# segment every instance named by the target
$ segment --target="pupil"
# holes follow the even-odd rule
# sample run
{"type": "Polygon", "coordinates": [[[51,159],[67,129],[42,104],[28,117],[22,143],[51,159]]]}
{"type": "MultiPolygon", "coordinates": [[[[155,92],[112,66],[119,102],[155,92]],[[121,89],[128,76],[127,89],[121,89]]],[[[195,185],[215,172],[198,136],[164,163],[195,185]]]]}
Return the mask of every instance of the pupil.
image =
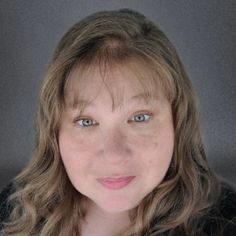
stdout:
{"type": "Polygon", "coordinates": [[[135,120],[139,121],[143,121],[143,117],[144,116],[140,115],[136,117],[137,119],[135,120]]]}
{"type": "Polygon", "coordinates": [[[88,125],[86,126],[91,125],[91,121],[89,120],[85,120],[84,123],[84,125],[88,125]]]}

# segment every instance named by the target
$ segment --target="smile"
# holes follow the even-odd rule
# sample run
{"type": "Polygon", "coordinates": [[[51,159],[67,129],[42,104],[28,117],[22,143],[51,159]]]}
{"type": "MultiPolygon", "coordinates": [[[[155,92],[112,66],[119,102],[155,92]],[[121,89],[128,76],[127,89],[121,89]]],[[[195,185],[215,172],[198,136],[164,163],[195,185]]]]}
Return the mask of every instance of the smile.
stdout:
{"type": "Polygon", "coordinates": [[[106,178],[98,178],[97,181],[105,187],[109,189],[120,189],[125,187],[136,177],[134,176],[124,176],[126,177],[108,178],[110,177],[106,178]]]}

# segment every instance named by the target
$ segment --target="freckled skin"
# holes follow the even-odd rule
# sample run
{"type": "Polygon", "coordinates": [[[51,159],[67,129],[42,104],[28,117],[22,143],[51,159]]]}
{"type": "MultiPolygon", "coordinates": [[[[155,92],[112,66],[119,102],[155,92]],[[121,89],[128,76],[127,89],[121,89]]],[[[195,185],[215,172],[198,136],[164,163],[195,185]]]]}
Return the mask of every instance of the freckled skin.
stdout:
{"type": "MultiPolygon", "coordinates": [[[[59,144],[61,156],[66,170],[71,181],[75,188],[90,199],[97,206],[107,212],[122,212],[127,211],[133,208],[162,181],[168,169],[172,157],[174,144],[174,135],[171,106],[160,90],[159,93],[159,100],[151,100],[148,104],[143,102],[130,103],[130,98],[139,93],[142,89],[137,82],[137,80],[131,72],[123,68],[122,73],[116,69],[111,72],[113,80],[110,84],[115,97],[123,96],[122,105],[119,109],[112,111],[112,102],[110,94],[106,86],[104,86],[99,72],[95,70],[93,74],[88,74],[80,76],[81,80],[78,85],[85,88],[81,92],[80,96],[89,99],[96,97],[93,101],[93,105],[86,108],[80,115],[96,121],[98,125],[87,127],[80,126],[78,121],[79,110],[67,107],[62,117],[61,125],[59,135],[59,144]],[[114,176],[136,176],[126,187],[117,190],[107,189],[98,182],[97,178],[111,177],[114,176]],[[151,118],[146,122],[130,122],[134,114],[150,114],[151,118]],[[101,87],[98,94],[96,88],[101,87]],[[92,88],[88,84],[93,84],[92,88]]],[[[68,101],[73,94],[73,83],[69,84],[71,90],[67,94],[68,101]]],[[[79,76],[75,70],[70,77],[74,78],[79,76]]]]}

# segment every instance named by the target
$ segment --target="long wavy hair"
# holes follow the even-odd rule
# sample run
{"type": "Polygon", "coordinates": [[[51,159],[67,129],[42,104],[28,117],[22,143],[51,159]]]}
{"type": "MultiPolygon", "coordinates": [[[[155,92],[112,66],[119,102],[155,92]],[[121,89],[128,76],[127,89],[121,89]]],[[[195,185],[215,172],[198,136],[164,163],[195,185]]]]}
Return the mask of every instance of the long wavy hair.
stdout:
{"type": "Polygon", "coordinates": [[[99,12],[89,16],[73,26],[62,38],[55,51],[48,68],[41,91],[39,109],[37,119],[37,128],[36,143],[33,157],[26,167],[15,179],[15,190],[10,199],[13,209],[9,222],[4,227],[3,235],[10,236],[49,236],[80,235],[80,228],[78,222],[86,216],[86,198],[75,189],[69,180],[61,159],[58,143],[58,137],[61,115],[65,107],[65,92],[70,72],[75,68],[80,68],[84,71],[98,65],[102,72],[115,65],[128,66],[129,62],[141,65],[153,76],[145,76],[145,73],[136,73],[145,90],[156,88],[160,85],[171,103],[174,125],[175,139],[173,157],[165,178],[152,192],[147,195],[137,207],[130,212],[131,225],[120,235],[127,236],[142,236],[201,235],[201,219],[216,200],[219,193],[219,185],[216,177],[209,167],[206,158],[200,132],[198,111],[196,98],[190,81],[187,75],[174,47],[162,31],[142,14],[128,9],[99,12]]]}

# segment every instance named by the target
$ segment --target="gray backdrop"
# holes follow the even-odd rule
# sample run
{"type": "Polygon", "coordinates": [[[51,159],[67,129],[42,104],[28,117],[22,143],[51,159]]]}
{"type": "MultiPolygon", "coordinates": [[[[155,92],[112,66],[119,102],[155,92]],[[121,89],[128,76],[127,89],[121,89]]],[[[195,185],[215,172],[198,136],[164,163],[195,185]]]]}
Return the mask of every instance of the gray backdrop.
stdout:
{"type": "Polygon", "coordinates": [[[235,66],[236,54],[235,50],[236,30],[236,0],[230,0],[133,0],[127,1],[109,0],[5,0],[0,0],[0,188],[7,184],[23,167],[30,158],[32,152],[34,140],[34,122],[37,105],[39,90],[47,63],[59,39],[71,25],[87,15],[99,10],[124,8],[128,7],[141,12],[157,23],[175,45],[183,61],[199,97],[204,138],[210,164],[218,174],[232,183],[236,183],[236,128],[235,124],[236,118],[236,71],[235,66]]]}

